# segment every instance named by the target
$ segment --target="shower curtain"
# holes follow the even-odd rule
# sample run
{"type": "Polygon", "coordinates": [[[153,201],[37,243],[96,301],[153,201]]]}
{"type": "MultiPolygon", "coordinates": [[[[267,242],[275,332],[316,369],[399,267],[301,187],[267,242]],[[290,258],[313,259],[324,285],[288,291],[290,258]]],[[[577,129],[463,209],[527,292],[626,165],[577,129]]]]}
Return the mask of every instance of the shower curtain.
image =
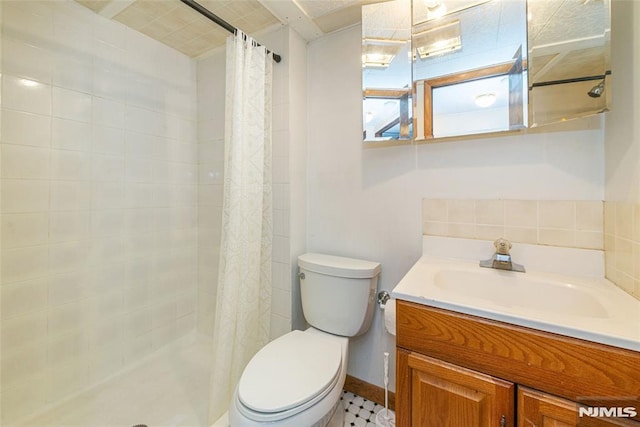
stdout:
{"type": "Polygon", "coordinates": [[[271,302],[272,220],[271,98],[272,86],[272,58],[265,48],[257,45],[253,39],[239,31],[227,39],[225,135],[225,167],[221,243],[213,348],[209,418],[210,424],[216,421],[227,409],[237,383],[244,368],[252,356],[269,341],[271,302]]]}

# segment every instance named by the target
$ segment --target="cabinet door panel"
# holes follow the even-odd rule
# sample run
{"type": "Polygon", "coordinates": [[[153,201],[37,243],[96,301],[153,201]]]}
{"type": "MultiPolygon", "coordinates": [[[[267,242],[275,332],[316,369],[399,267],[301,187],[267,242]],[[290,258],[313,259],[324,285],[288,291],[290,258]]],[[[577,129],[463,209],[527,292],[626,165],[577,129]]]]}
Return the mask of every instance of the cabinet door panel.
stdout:
{"type": "Polygon", "coordinates": [[[467,427],[471,426],[484,427],[501,427],[501,419],[504,415],[505,426],[513,426],[514,387],[512,383],[421,355],[409,354],[408,365],[410,373],[411,395],[411,427],[467,427]]]}
{"type": "Polygon", "coordinates": [[[605,419],[601,418],[581,417],[578,416],[578,404],[574,402],[551,395],[535,390],[519,386],[517,396],[518,427],[640,427],[640,423],[633,421],[620,418],[613,418],[605,419]]]}

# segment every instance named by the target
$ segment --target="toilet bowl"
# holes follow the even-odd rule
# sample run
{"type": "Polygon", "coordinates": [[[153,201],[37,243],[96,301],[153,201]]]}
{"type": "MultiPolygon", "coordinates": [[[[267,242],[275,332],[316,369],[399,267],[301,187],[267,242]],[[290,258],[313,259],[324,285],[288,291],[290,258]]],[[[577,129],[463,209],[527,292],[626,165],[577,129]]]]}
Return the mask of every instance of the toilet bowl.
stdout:
{"type": "Polygon", "coordinates": [[[380,267],[379,263],[320,254],[304,254],[299,257],[301,299],[306,320],[312,326],[304,331],[292,331],[276,339],[265,346],[254,356],[246,367],[236,388],[229,410],[229,423],[231,427],[255,427],[262,426],[295,427],[342,427],[344,422],[344,411],[340,402],[347,371],[349,337],[361,335],[369,329],[373,311],[373,304],[380,267]]]}
{"type": "Polygon", "coordinates": [[[271,425],[286,427],[323,427],[333,425],[342,427],[344,412],[340,407],[340,398],[346,377],[348,354],[348,339],[310,328],[305,331],[293,331],[273,341],[263,348],[248,364],[236,389],[229,413],[229,422],[232,427],[253,427],[271,425]]]}

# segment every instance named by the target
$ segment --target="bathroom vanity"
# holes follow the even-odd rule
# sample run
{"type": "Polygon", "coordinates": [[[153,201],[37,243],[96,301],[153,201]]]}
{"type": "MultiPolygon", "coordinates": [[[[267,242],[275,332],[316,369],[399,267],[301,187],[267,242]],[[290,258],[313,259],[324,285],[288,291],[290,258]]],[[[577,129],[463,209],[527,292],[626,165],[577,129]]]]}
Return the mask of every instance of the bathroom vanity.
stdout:
{"type": "MultiPolygon", "coordinates": [[[[635,399],[615,401],[615,406],[640,408],[640,353],[518,326],[399,300],[397,304],[397,376],[396,399],[397,423],[398,427],[443,425],[437,420],[455,414],[455,421],[446,425],[463,426],[631,426],[640,427],[640,416],[635,416],[635,421],[624,418],[593,418],[584,416],[578,420],[578,403],[594,407],[611,406],[611,399],[627,396],[635,399]],[[599,397],[585,400],[587,396],[599,397]]],[[[630,415],[622,410],[620,415],[630,415]]]]}
{"type": "Polygon", "coordinates": [[[603,278],[599,270],[598,251],[582,251],[573,249],[517,245],[512,252],[514,259],[526,265],[527,273],[479,268],[477,260],[491,253],[491,242],[425,237],[423,255],[391,293],[396,299],[397,356],[396,361],[396,409],[398,426],[501,427],[602,427],[617,426],[640,427],[640,303],[603,278]]]}

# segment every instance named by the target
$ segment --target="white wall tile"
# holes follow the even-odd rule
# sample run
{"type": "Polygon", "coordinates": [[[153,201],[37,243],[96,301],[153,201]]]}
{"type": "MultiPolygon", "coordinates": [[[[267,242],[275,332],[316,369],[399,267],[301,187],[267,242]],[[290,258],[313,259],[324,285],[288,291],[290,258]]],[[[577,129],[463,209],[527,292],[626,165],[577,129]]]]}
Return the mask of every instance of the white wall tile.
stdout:
{"type": "Polygon", "coordinates": [[[51,83],[52,67],[52,60],[50,52],[46,50],[9,37],[4,37],[2,43],[3,55],[5,59],[3,62],[3,73],[17,76],[49,84],[51,83]]]}
{"type": "Polygon", "coordinates": [[[90,151],[91,147],[92,133],[91,124],[80,122],[73,120],[69,120],[53,118],[51,144],[53,148],[69,150],[90,151]]]}
{"type": "Polygon", "coordinates": [[[2,266],[1,277],[4,284],[46,276],[48,272],[49,251],[47,246],[34,246],[30,247],[2,250],[2,266]]]}
{"type": "Polygon", "coordinates": [[[125,172],[124,176],[127,182],[152,182],[153,172],[153,161],[151,160],[143,159],[127,158],[125,166],[125,172]]]}
{"type": "Polygon", "coordinates": [[[49,176],[49,150],[45,148],[6,144],[2,144],[1,148],[2,152],[1,166],[1,178],[18,179],[47,179],[49,176]]]}
{"type": "Polygon", "coordinates": [[[91,209],[101,209],[122,208],[124,205],[124,188],[121,182],[95,182],[92,187],[91,200],[91,209]]]}
{"type": "Polygon", "coordinates": [[[112,264],[95,265],[88,273],[88,294],[95,297],[119,290],[124,286],[124,263],[114,263],[112,264]]]}
{"type": "Polygon", "coordinates": [[[92,71],[92,58],[88,55],[79,55],[72,53],[58,53],[53,60],[53,75],[52,77],[53,85],[70,89],[80,92],[91,93],[93,88],[92,71]]]}
{"type": "Polygon", "coordinates": [[[87,242],[69,242],[65,243],[53,244],[49,246],[49,272],[54,273],[76,271],[82,268],[86,262],[88,254],[87,242]]]}
{"type": "Polygon", "coordinates": [[[2,77],[2,90],[3,98],[2,102],[4,108],[14,110],[43,115],[50,115],[52,110],[52,93],[51,86],[31,80],[4,74],[2,77]]]}
{"type": "Polygon", "coordinates": [[[279,316],[286,318],[291,318],[291,293],[274,287],[272,295],[272,313],[279,316]]]}
{"type": "Polygon", "coordinates": [[[152,330],[152,344],[155,349],[161,348],[165,346],[169,343],[176,338],[176,322],[172,322],[152,330]]]}
{"type": "Polygon", "coordinates": [[[159,137],[126,131],[125,134],[125,147],[126,155],[132,158],[151,159],[156,157],[156,149],[164,143],[163,139],[159,137]]]}
{"type": "Polygon", "coordinates": [[[48,242],[49,226],[49,215],[46,213],[32,213],[30,214],[4,214],[1,218],[1,227],[3,248],[7,249],[46,244],[48,242]]]}
{"type": "Polygon", "coordinates": [[[97,352],[91,353],[89,357],[89,382],[96,382],[110,376],[123,367],[123,353],[124,347],[120,342],[114,343],[112,342],[110,346],[97,352]]]}
{"type": "Polygon", "coordinates": [[[117,236],[123,231],[125,218],[125,211],[118,209],[103,209],[105,210],[93,211],[91,213],[91,236],[94,237],[117,236]]]}
{"type": "Polygon", "coordinates": [[[124,316],[122,292],[120,289],[114,287],[110,291],[95,297],[86,300],[84,305],[87,309],[89,314],[87,316],[90,322],[95,323],[99,323],[105,321],[109,318],[124,316]]]}
{"type": "Polygon", "coordinates": [[[112,155],[95,154],[91,157],[92,175],[92,180],[97,181],[121,181],[124,177],[124,160],[122,156],[112,155]]]}
{"type": "Polygon", "coordinates": [[[50,306],[57,306],[72,302],[84,298],[88,292],[88,274],[82,271],[73,271],[68,273],[56,274],[49,277],[49,297],[48,302],[50,306]]]}
{"type": "Polygon", "coordinates": [[[47,355],[48,361],[54,368],[66,363],[85,357],[87,351],[88,343],[86,335],[83,331],[74,331],[74,332],[51,338],[48,342],[47,351],[47,355]]]}
{"type": "Polygon", "coordinates": [[[48,311],[48,333],[49,337],[53,337],[79,330],[83,328],[84,324],[86,308],[79,302],[73,302],[73,303],[61,305],[62,306],[55,307],[48,311]]]}
{"type": "Polygon", "coordinates": [[[51,118],[48,116],[33,114],[5,109],[2,112],[2,141],[7,143],[43,147],[48,147],[51,143],[51,118]]]}
{"type": "Polygon", "coordinates": [[[47,314],[41,311],[27,314],[3,320],[1,327],[1,336],[4,349],[19,349],[25,346],[45,340],[48,332],[47,319],[47,314]]]}
{"type": "Polygon", "coordinates": [[[102,18],[75,2],[3,2],[3,31],[14,39],[4,39],[2,155],[0,168],[2,272],[2,360],[10,361],[7,351],[27,351],[30,347],[44,349],[46,363],[41,370],[31,360],[39,353],[33,350],[7,377],[13,382],[0,393],[3,404],[1,424],[10,423],[47,401],[51,403],[119,371],[131,362],[196,329],[198,244],[197,221],[197,150],[195,62],[115,22],[102,18]]]}
{"type": "Polygon", "coordinates": [[[84,240],[89,237],[90,223],[90,216],[89,212],[52,212],[49,216],[49,241],[52,243],[58,243],[62,242],[84,240]]]}
{"type": "Polygon", "coordinates": [[[50,150],[51,162],[51,179],[56,180],[63,180],[76,181],[89,180],[91,177],[91,158],[89,153],[76,151],[62,150],[50,150]]]}
{"type": "Polygon", "coordinates": [[[63,181],[51,181],[51,188],[50,211],[65,211],[88,210],[91,205],[92,196],[91,191],[91,186],[89,182],[63,181]]]}
{"type": "Polygon", "coordinates": [[[88,365],[84,359],[80,363],[77,361],[72,361],[61,366],[50,369],[49,373],[50,383],[49,381],[48,399],[55,401],[61,395],[66,395],[77,391],[86,386],[88,382],[88,365]]]}
{"type": "Polygon", "coordinates": [[[133,337],[126,341],[124,348],[123,355],[125,363],[134,363],[150,353],[152,350],[152,339],[151,332],[146,332],[148,333],[133,337]]]}
{"type": "Polygon", "coordinates": [[[1,373],[3,380],[3,386],[7,388],[30,380],[40,376],[44,373],[47,363],[47,347],[39,343],[38,344],[30,345],[23,349],[9,352],[3,357],[1,373]]]}
{"type": "Polygon", "coordinates": [[[93,121],[95,124],[124,129],[125,117],[125,104],[121,102],[113,100],[97,97],[93,97],[93,121]]]}
{"type": "Polygon", "coordinates": [[[48,278],[39,278],[26,281],[11,283],[0,287],[2,308],[2,319],[4,319],[45,309],[47,307],[48,295],[48,278]]]}
{"type": "Polygon", "coordinates": [[[126,27],[118,22],[110,20],[104,20],[100,19],[95,21],[94,30],[94,35],[95,41],[102,42],[121,49],[125,49],[126,45],[126,27]]]}
{"type": "Polygon", "coordinates": [[[143,108],[132,106],[126,106],[125,125],[126,130],[146,134],[157,136],[164,136],[164,117],[160,113],[143,108]]]}
{"type": "Polygon", "coordinates": [[[50,188],[49,190],[49,181],[21,180],[12,180],[4,179],[1,184],[2,202],[2,211],[8,213],[14,212],[16,213],[46,211],[47,209],[50,188]]]}
{"type": "Polygon", "coordinates": [[[44,374],[39,377],[20,384],[20,385],[4,391],[1,395],[3,410],[2,415],[4,419],[14,420],[27,415],[36,410],[46,403],[47,397],[47,388],[42,386],[47,384],[47,378],[44,374]]]}
{"type": "Polygon", "coordinates": [[[54,38],[56,42],[70,50],[78,51],[80,53],[86,53],[90,51],[92,43],[91,24],[93,20],[91,14],[84,14],[84,16],[70,16],[69,9],[66,8],[62,10],[55,10],[53,16],[53,28],[54,38]]]}
{"type": "Polygon", "coordinates": [[[123,68],[105,61],[94,58],[93,63],[93,86],[92,90],[94,95],[104,98],[108,98],[122,101],[126,101],[126,89],[128,74],[123,68]]]}
{"type": "Polygon", "coordinates": [[[91,122],[92,108],[92,99],[91,95],[79,92],[58,87],[54,87],[52,98],[52,113],[54,117],[79,121],[87,123],[91,122]]]}
{"type": "MultiPolygon", "coordinates": [[[[18,4],[18,2],[8,2],[4,4],[3,19],[3,31],[7,34],[20,34],[26,42],[36,45],[42,45],[47,43],[53,36],[53,28],[52,11],[36,6],[35,10],[18,4]]],[[[6,53],[3,59],[6,60],[6,53]]]]}
{"type": "Polygon", "coordinates": [[[123,239],[118,236],[111,236],[113,237],[96,238],[92,239],[88,249],[87,260],[88,264],[91,265],[120,262],[124,260],[125,252],[123,239]]]}
{"type": "Polygon", "coordinates": [[[123,340],[123,330],[122,319],[118,318],[111,318],[93,325],[88,330],[89,350],[94,354],[100,351],[109,352],[109,348],[123,340]]]}

